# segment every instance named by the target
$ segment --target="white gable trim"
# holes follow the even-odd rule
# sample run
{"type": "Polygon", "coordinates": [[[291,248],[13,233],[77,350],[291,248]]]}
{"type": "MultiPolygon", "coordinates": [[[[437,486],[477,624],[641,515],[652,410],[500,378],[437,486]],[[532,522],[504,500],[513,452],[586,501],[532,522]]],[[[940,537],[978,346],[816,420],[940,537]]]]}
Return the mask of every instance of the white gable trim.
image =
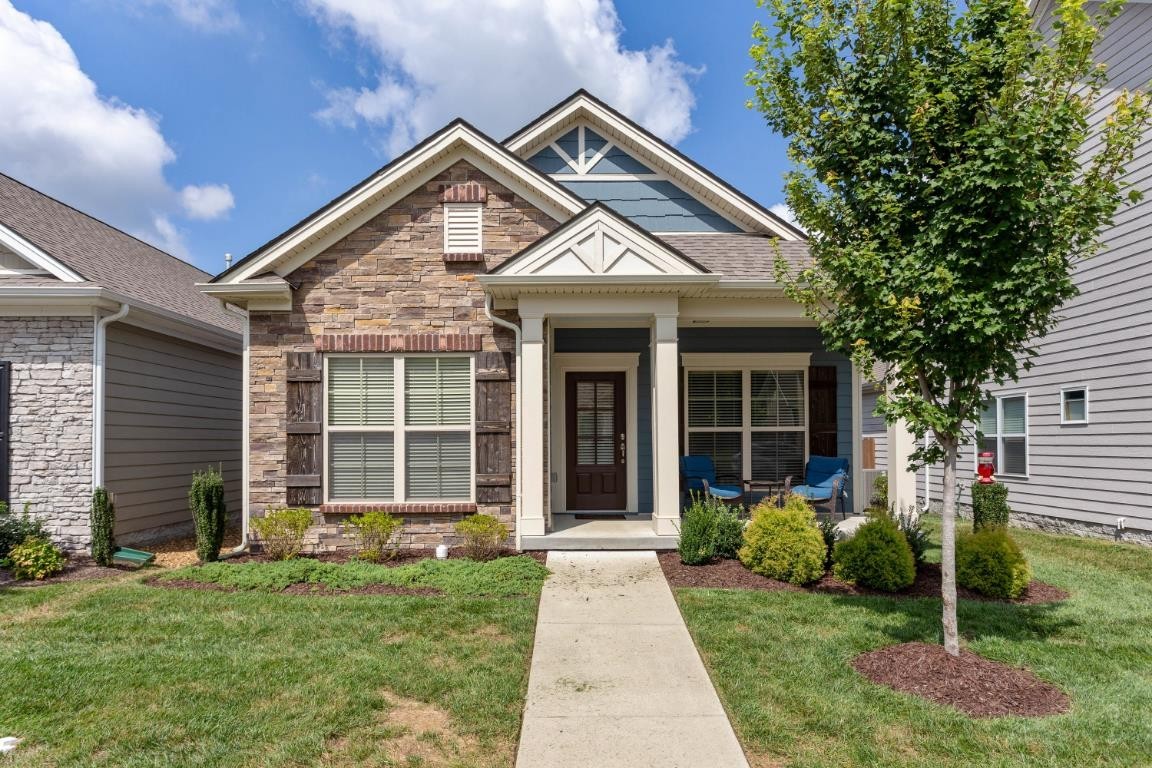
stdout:
{"type": "Polygon", "coordinates": [[[480,170],[521,193],[527,201],[558,221],[565,221],[586,206],[582,200],[508,154],[490,140],[464,123],[456,123],[354,190],[336,204],[318,213],[268,246],[233,272],[220,279],[218,283],[235,283],[270,271],[285,276],[343,237],[459,160],[469,160],[480,170]]]}
{"type": "Polygon", "coordinates": [[[528,248],[497,273],[503,276],[526,277],[530,276],[563,278],[599,276],[618,277],[647,277],[697,275],[706,273],[664,245],[622,221],[606,208],[597,206],[565,226],[563,230],[528,248]]]}
{"type": "Polygon", "coordinates": [[[0,223],[0,243],[9,250],[16,254],[19,258],[35,267],[37,271],[0,271],[4,274],[40,274],[47,273],[63,281],[72,283],[83,282],[84,278],[42,250],[0,223]]]}
{"type": "Polygon", "coordinates": [[[504,143],[510,150],[524,158],[529,157],[563,134],[580,125],[589,125],[606,140],[637,156],[638,160],[667,174],[673,182],[699,197],[746,230],[774,234],[786,240],[804,239],[786,223],[743,198],[658,140],[637,129],[634,124],[609,110],[585,94],[580,93],[555,111],[511,137],[504,143]]]}

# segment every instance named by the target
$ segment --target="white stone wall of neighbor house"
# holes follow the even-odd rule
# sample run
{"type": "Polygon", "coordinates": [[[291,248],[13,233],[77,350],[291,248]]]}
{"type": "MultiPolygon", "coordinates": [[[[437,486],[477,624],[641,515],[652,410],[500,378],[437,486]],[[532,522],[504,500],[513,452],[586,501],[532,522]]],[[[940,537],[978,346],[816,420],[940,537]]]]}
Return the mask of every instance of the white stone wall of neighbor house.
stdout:
{"type": "Polygon", "coordinates": [[[53,539],[66,549],[83,549],[89,544],[89,505],[91,481],[93,319],[89,318],[43,317],[11,318],[0,318],[0,359],[11,363],[10,497],[16,510],[28,502],[32,513],[44,520],[53,539]]]}

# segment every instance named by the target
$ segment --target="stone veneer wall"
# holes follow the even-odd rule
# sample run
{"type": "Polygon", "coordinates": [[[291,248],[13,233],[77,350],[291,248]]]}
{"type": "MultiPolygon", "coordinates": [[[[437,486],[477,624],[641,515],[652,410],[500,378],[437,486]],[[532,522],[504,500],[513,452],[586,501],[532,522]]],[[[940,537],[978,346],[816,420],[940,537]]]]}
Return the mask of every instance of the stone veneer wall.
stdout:
{"type": "Polygon", "coordinates": [[[93,319],[65,317],[0,317],[0,359],[11,362],[10,494],[13,507],[19,511],[27,501],[33,514],[43,519],[54,540],[63,547],[75,550],[85,548],[89,542],[89,512],[91,481],[93,319]]]}
{"type": "MultiPolygon", "coordinates": [[[[477,334],[479,350],[503,352],[514,358],[514,338],[511,332],[493,325],[484,314],[484,294],[474,275],[493,269],[559,224],[505,187],[462,160],[286,277],[295,287],[291,313],[252,313],[250,320],[250,502],[253,516],[287,503],[287,409],[286,354],[336,348],[318,337],[337,334],[375,335],[394,339],[411,334],[477,334]],[[482,261],[445,259],[443,242],[442,195],[461,200],[460,189],[475,200],[473,183],[485,189],[482,261]]],[[[473,510],[497,516],[513,530],[516,518],[511,504],[449,505],[409,504],[388,506],[406,520],[401,545],[410,548],[426,548],[451,540],[454,523],[473,510]]],[[[348,516],[316,509],[308,543],[313,550],[329,550],[341,545],[340,525],[348,516]]]]}

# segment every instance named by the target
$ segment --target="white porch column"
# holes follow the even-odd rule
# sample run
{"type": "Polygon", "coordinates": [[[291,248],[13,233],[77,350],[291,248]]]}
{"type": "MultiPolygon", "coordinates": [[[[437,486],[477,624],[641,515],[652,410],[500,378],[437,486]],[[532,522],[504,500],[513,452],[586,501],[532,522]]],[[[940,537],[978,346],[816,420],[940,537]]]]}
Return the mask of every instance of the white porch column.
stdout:
{"type": "Polygon", "coordinates": [[[522,493],[519,513],[518,528],[521,536],[541,536],[546,534],[544,501],[545,457],[545,429],[544,372],[545,341],[543,331],[543,318],[539,316],[531,317],[522,315],[521,387],[521,426],[522,434],[517,436],[521,449],[519,453],[522,493]]]}
{"type": "Polygon", "coordinates": [[[653,525],[656,535],[678,535],[680,514],[679,471],[679,419],[680,413],[678,383],[678,331],[676,314],[656,314],[652,333],[653,389],[654,508],[653,525]]]}
{"type": "Polygon", "coordinates": [[[888,456],[886,469],[888,481],[888,506],[894,505],[900,513],[909,507],[915,508],[917,503],[917,473],[908,471],[909,457],[916,448],[915,438],[907,428],[904,422],[898,422],[887,427],[888,443],[888,456]]]}
{"type": "Polygon", "coordinates": [[[851,410],[852,460],[851,464],[852,502],[853,513],[858,515],[863,513],[866,508],[871,496],[871,488],[864,488],[862,461],[863,444],[862,425],[862,377],[857,365],[851,364],[851,410]]]}

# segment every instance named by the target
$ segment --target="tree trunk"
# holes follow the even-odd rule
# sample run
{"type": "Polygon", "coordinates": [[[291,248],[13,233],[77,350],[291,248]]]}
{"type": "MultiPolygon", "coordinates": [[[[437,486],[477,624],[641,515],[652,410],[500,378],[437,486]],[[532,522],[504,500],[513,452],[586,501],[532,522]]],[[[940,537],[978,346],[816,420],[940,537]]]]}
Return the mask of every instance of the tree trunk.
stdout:
{"type": "Polygon", "coordinates": [[[944,646],[947,653],[958,657],[960,652],[957,617],[956,572],[955,542],[956,538],[956,478],[958,458],[958,443],[954,438],[939,440],[945,453],[942,484],[942,557],[941,561],[943,609],[942,618],[944,646]]]}

